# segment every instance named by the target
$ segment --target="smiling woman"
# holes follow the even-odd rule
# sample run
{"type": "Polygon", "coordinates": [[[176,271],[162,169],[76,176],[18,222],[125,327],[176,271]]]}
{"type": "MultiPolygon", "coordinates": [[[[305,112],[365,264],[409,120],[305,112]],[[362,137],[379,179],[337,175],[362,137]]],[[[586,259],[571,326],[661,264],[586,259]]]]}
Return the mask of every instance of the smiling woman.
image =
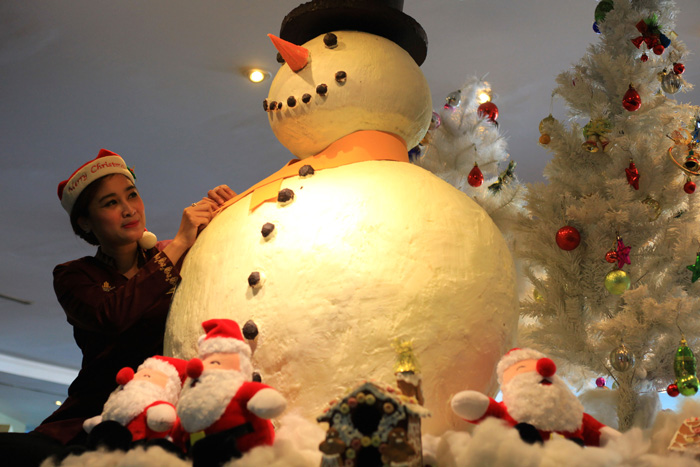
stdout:
{"type": "Polygon", "coordinates": [[[218,207],[236,194],[224,184],[208,192],[208,196],[184,209],[179,229],[173,241],[155,242],[153,234],[146,235],[146,217],[144,204],[135,185],[135,177],[118,154],[102,149],[96,158],[83,165],[58,186],[58,195],[64,209],[69,213],[72,228],[77,235],[98,248],[95,256],[85,257],[56,266],[54,270],[54,290],[69,322],[73,327],[74,337],[83,354],[82,368],[70,387],[67,400],[30,435],[10,434],[0,439],[0,448],[4,454],[9,443],[18,454],[38,456],[22,465],[38,465],[40,457],[65,452],[64,445],[78,446],[86,442],[83,421],[101,413],[103,405],[117,385],[113,376],[123,367],[137,368],[145,359],[162,353],[165,322],[174,288],[180,281],[180,264],[201,230],[208,225],[218,207]]]}

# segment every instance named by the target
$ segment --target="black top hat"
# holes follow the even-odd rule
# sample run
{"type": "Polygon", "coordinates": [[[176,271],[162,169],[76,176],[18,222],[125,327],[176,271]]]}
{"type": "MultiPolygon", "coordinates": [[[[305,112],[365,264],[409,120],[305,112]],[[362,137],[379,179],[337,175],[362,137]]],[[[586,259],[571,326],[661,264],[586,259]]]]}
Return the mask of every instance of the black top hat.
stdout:
{"type": "Polygon", "coordinates": [[[418,65],[422,65],[427,53],[427,37],[422,27],[412,18],[403,12],[403,0],[313,0],[297,7],[284,18],[280,30],[280,37],[299,46],[315,37],[331,31],[346,30],[362,31],[384,37],[396,43],[409,53],[418,65]]]}

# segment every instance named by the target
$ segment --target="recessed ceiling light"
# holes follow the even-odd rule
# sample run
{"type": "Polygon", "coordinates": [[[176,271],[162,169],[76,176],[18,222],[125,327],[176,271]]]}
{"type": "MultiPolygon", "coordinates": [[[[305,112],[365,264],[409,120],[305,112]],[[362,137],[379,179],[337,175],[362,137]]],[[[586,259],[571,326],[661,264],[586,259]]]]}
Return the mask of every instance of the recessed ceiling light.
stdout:
{"type": "Polygon", "coordinates": [[[484,104],[482,103],[488,102],[492,99],[491,98],[490,94],[486,91],[483,91],[479,93],[478,99],[479,103],[484,104]]]}
{"type": "Polygon", "coordinates": [[[60,406],[62,405],[62,402],[58,400],[56,402],[55,400],[55,405],[60,406]]]}
{"type": "Polygon", "coordinates": [[[248,72],[248,79],[254,83],[259,83],[265,80],[271,76],[269,72],[259,69],[250,69],[248,72]]]}

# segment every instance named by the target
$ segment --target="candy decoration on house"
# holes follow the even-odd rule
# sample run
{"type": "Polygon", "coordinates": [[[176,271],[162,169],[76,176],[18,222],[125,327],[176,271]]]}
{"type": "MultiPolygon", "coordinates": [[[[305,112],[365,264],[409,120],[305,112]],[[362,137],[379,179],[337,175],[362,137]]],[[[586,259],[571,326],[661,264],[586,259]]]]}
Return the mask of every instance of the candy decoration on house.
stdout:
{"type": "Polygon", "coordinates": [[[638,110],[641,106],[641,98],[639,94],[634,87],[630,84],[628,89],[623,98],[622,103],[624,108],[630,112],[638,110]]]}
{"type": "Polygon", "coordinates": [[[636,190],[639,190],[639,183],[640,175],[638,170],[635,164],[631,158],[630,160],[629,167],[625,169],[625,171],[628,183],[636,190]]]}
{"type": "MultiPolygon", "coordinates": [[[[212,318],[230,318],[242,323],[252,317],[263,332],[254,359],[263,381],[287,396],[289,405],[306,418],[314,418],[339,387],[351,387],[358,376],[379,380],[387,375],[375,361],[395,359],[391,345],[397,329],[412,337],[416,354],[426,361],[441,361],[424,374],[422,386],[427,406],[436,415],[422,425],[428,433],[441,433],[459,425],[443,402],[460,387],[470,387],[492,393],[498,389],[491,375],[499,354],[511,346],[517,329],[518,315],[515,267],[506,240],[484,208],[452,185],[408,161],[408,149],[418,145],[430,127],[433,109],[428,84],[419,66],[427,54],[425,31],[394,1],[315,0],[301,4],[287,15],[279,32],[278,52],[308,59],[292,66],[286,58],[270,84],[267,101],[285,102],[294,95],[297,105],[264,112],[275,136],[297,159],[226,203],[189,252],[181,270],[182,280],[174,296],[164,342],[167,354],[192,358],[202,322],[212,318]],[[271,240],[262,239],[259,229],[268,222],[276,225],[271,240]],[[246,280],[252,272],[258,272],[265,285],[256,289],[246,280]],[[295,194],[292,202],[277,202],[278,194],[287,188],[295,194]],[[310,164],[315,174],[301,177],[298,168],[310,164]],[[475,297],[473,290],[490,287],[490,293],[475,297]],[[345,83],[336,81],[338,71],[346,72],[345,83]],[[462,372],[464,360],[470,361],[472,371],[462,372]],[[357,358],[371,347],[372,358],[357,358]],[[304,391],[298,390],[299,381],[305,381],[304,391]]],[[[442,114],[442,131],[449,110],[442,114]]],[[[474,165],[472,149],[467,167],[474,165]]]]}
{"type": "Polygon", "coordinates": [[[609,139],[606,135],[610,134],[612,128],[609,120],[605,118],[596,118],[585,125],[583,129],[583,135],[585,140],[582,146],[585,150],[592,153],[600,151],[605,152],[606,148],[609,143],[609,139]]]}
{"type": "Polygon", "coordinates": [[[671,40],[661,32],[661,27],[658,23],[658,17],[655,13],[652,16],[640,21],[635,25],[641,35],[630,40],[638,49],[644,42],[648,49],[653,51],[657,55],[661,55],[667,47],[671,46],[671,40]]]}
{"type": "Polygon", "coordinates": [[[676,377],[675,383],[680,394],[684,396],[694,396],[698,391],[700,384],[696,372],[696,359],[693,352],[688,346],[684,335],[682,337],[674,357],[674,373],[676,377]]]}
{"type": "Polygon", "coordinates": [[[316,420],[328,423],[327,439],[318,446],[323,454],[322,467],[339,466],[356,467],[394,465],[422,467],[421,418],[429,416],[430,412],[419,405],[416,399],[406,397],[390,386],[384,386],[368,381],[356,387],[343,397],[335,401],[316,420]]]}
{"type": "Polygon", "coordinates": [[[274,430],[270,420],[280,415],[286,409],[286,400],[278,391],[262,383],[252,381],[251,348],[244,338],[239,326],[235,321],[227,319],[210,319],[201,324],[204,331],[198,342],[198,357],[188,361],[186,370],[188,378],[185,382],[176,407],[183,431],[179,437],[179,442],[189,450],[194,466],[222,465],[232,459],[239,458],[246,452],[257,446],[272,445],[274,438],[274,430]]]}
{"type": "Polygon", "coordinates": [[[540,352],[533,349],[523,348],[514,348],[502,357],[497,367],[497,376],[503,393],[503,402],[499,402],[477,391],[467,390],[457,393],[451,400],[452,411],[469,422],[477,424],[489,417],[499,418],[518,431],[522,440],[529,444],[546,442],[554,434],[558,434],[582,446],[600,446],[621,435],[618,431],[603,424],[585,412],[582,404],[556,373],[556,366],[553,361],[540,352]]]}
{"type": "Polygon", "coordinates": [[[161,356],[154,356],[147,359],[138,367],[136,372],[127,367],[121,369],[116,376],[118,387],[109,397],[104,406],[102,414],[86,420],[83,426],[88,435],[88,445],[96,447],[104,446],[110,449],[126,450],[139,445],[145,446],[158,445],[169,451],[177,453],[182,451],[169,441],[178,422],[175,406],[178,400],[185,377],[186,360],[161,356]]]}
{"type": "Polygon", "coordinates": [[[559,247],[560,248],[566,251],[570,251],[578,247],[580,243],[581,238],[579,230],[572,226],[568,225],[559,229],[556,234],[555,239],[556,242],[559,247]]]}

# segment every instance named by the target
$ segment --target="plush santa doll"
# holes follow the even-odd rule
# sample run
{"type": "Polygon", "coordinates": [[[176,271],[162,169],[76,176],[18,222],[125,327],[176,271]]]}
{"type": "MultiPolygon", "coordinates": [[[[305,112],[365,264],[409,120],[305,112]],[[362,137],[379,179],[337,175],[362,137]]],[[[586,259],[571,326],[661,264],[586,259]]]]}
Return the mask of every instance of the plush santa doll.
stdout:
{"type": "Polygon", "coordinates": [[[185,444],[191,446],[190,452],[195,467],[200,466],[220,465],[232,458],[241,457],[244,452],[261,445],[271,445],[275,439],[271,419],[281,414],[286,407],[286,400],[278,391],[264,384],[252,381],[251,351],[249,346],[244,340],[239,326],[235,321],[227,319],[212,319],[202,323],[205,333],[199,338],[198,347],[199,358],[191,359],[187,366],[187,378],[177,405],[177,411],[186,440],[185,444]]]}
{"type": "Polygon", "coordinates": [[[503,402],[499,402],[479,392],[469,390],[460,392],[453,397],[451,403],[454,412],[469,422],[478,423],[489,416],[499,418],[519,430],[522,439],[529,443],[542,442],[549,439],[552,433],[557,433],[581,445],[598,446],[620,435],[617,430],[604,425],[591,416],[585,413],[582,404],[561,379],[555,375],[556,367],[553,361],[536,350],[514,348],[502,357],[497,366],[497,375],[503,396],[503,402]]]}
{"type": "MultiPolygon", "coordinates": [[[[110,396],[104,406],[102,414],[85,421],[83,426],[86,431],[94,437],[104,438],[118,436],[108,422],[116,422],[127,429],[131,435],[131,441],[135,442],[170,438],[172,431],[176,425],[177,417],[175,407],[184,381],[187,362],[180,359],[162,356],[155,356],[147,359],[138,367],[136,373],[130,368],[126,367],[119,371],[116,378],[119,386],[110,396]],[[105,435],[95,435],[101,431],[105,435]]],[[[115,441],[104,439],[109,444],[115,441]]]]}

